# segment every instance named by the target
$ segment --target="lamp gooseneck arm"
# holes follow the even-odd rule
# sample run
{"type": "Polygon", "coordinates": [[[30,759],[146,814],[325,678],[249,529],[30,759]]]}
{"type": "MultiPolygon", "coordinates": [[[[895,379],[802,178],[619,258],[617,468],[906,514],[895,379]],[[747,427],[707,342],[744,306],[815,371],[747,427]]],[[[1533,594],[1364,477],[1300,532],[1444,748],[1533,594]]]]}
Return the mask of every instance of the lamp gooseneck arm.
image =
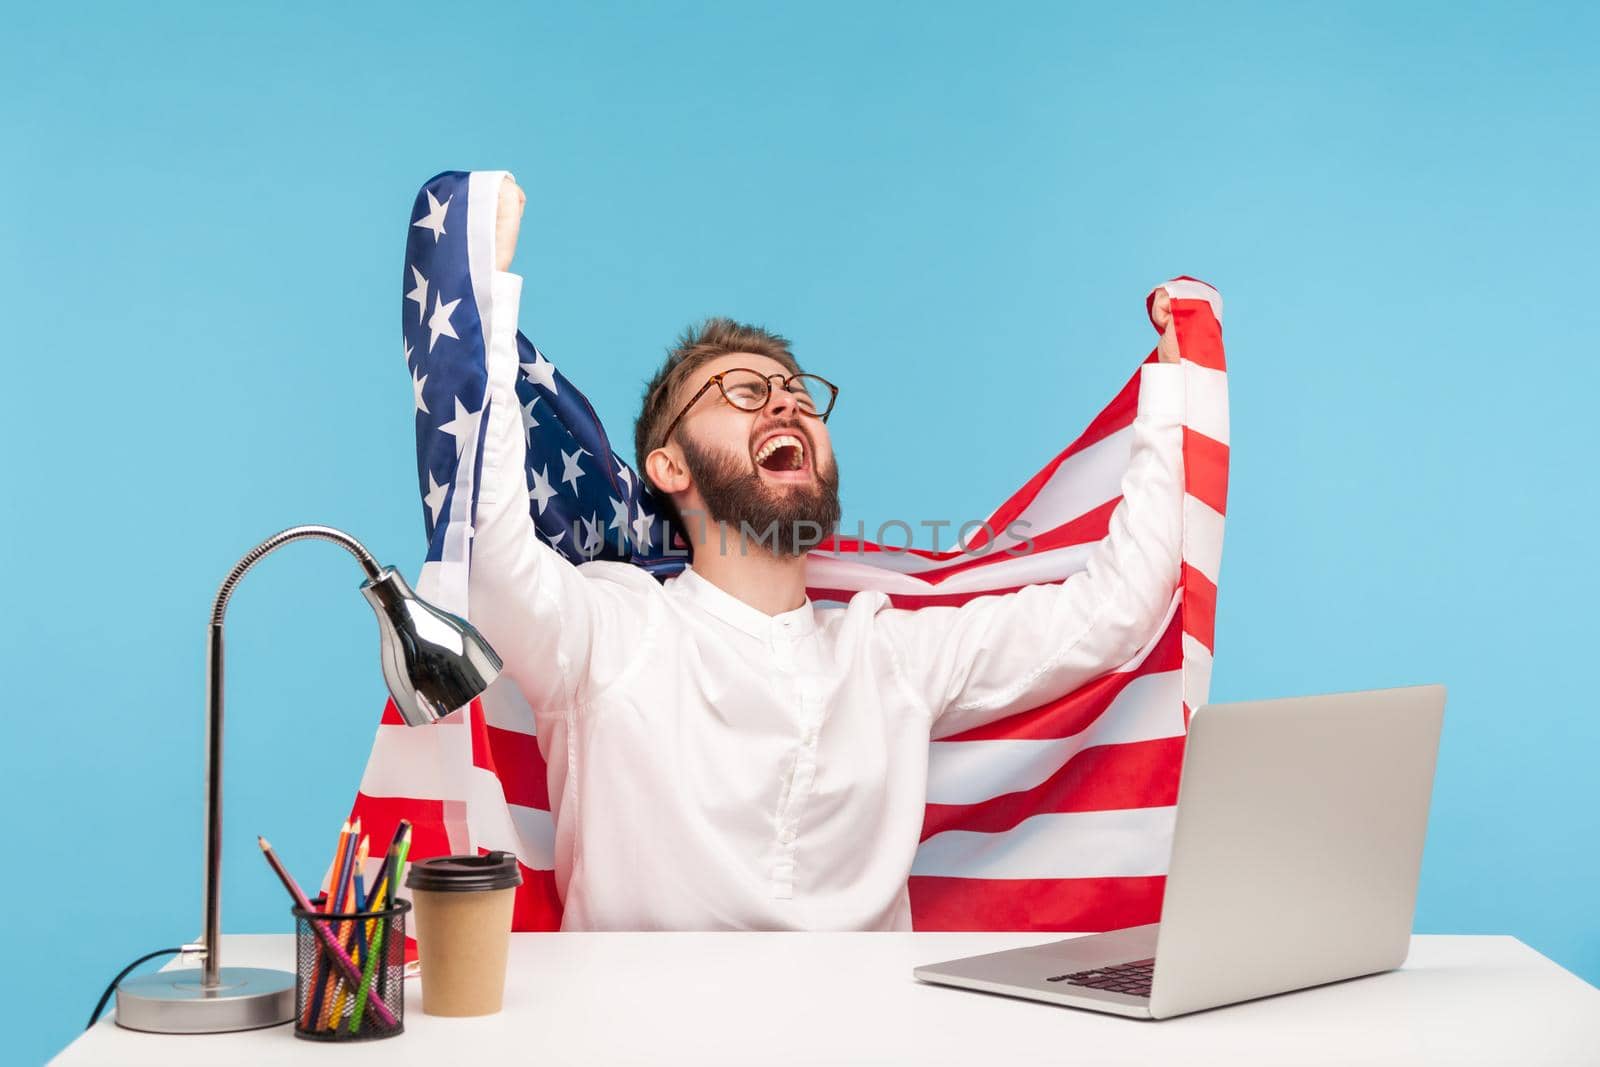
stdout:
{"type": "Polygon", "coordinates": [[[352,537],[332,527],[312,524],[291,527],[271,536],[246,553],[223,581],[216,597],[211,616],[207,651],[206,830],[205,879],[201,944],[204,948],[202,986],[208,990],[220,987],[220,905],[222,849],[222,785],[224,617],[228,602],[239,581],[258,561],[286,543],[304,539],[320,539],[340,544],[354,555],[370,578],[378,578],[383,570],[368,550],[352,537]]]}
{"type": "Polygon", "coordinates": [[[341,545],[356,557],[370,578],[378,578],[382,568],[367,549],[353,537],[335,528],[313,524],[290,527],[271,536],[253,548],[242,557],[222,583],[216,598],[212,614],[212,626],[221,627],[228,602],[234,589],[243,576],[261,559],[283,545],[297,540],[310,539],[327,540],[341,545]]]}

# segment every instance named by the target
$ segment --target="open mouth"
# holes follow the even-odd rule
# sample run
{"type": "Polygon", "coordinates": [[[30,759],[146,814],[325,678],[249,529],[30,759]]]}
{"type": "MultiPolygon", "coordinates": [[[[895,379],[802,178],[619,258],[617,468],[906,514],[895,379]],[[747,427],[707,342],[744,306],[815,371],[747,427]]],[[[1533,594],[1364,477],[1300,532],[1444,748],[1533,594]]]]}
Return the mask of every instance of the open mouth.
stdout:
{"type": "Polygon", "coordinates": [[[804,441],[796,434],[780,433],[767,438],[756,452],[754,458],[757,466],[765,471],[780,474],[806,471],[808,464],[804,441]]]}

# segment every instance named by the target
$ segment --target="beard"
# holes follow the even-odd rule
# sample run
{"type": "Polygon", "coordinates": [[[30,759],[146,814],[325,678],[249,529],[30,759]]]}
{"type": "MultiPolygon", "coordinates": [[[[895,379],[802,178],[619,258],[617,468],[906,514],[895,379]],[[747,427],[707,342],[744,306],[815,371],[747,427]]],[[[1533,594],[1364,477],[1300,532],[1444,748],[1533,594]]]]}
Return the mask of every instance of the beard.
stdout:
{"type": "Polygon", "coordinates": [[[709,518],[781,556],[802,556],[834,531],[840,519],[839,474],[836,458],[825,471],[813,463],[814,478],[810,484],[790,484],[781,490],[765,483],[747,455],[702,447],[685,434],[680,440],[689,472],[706,506],[709,518]]]}

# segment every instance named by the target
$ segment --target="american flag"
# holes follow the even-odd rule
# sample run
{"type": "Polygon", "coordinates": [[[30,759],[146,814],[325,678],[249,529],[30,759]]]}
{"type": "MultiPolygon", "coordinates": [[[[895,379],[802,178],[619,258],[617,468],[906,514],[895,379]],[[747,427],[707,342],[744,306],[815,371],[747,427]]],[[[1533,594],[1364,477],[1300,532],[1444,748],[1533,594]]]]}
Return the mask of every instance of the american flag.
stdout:
{"type": "MultiPolygon", "coordinates": [[[[1170,293],[1185,381],[1183,560],[1180,582],[1161,630],[1133,659],[1063,698],[931,744],[926,816],[909,886],[914,926],[923,930],[1104,930],[1157,921],[1167,868],[1184,740],[1190,711],[1205,702],[1210,680],[1228,465],[1228,411],[1219,294],[1204,282],[1182,276],[1162,285],[1170,293]]],[[[495,211],[503,172],[445,172],[426,182],[413,207],[403,270],[402,334],[414,394],[419,484],[429,549],[415,588],[433,603],[469,618],[470,534],[481,466],[495,211]]],[[[532,712],[513,683],[502,679],[467,710],[425,730],[405,727],[391,702],[384,711],[353,811],[378,841],[403,817],[414,823],[413,857],[505,849],[523,865],[513,924],[519,930],[558,930],[562,911],[554,880],[554,826],[532,712]]],[[[942,552],[897,549],[841,537],[822,543],[807,559],[808,594],[824,611],[866,588],[884,591],[898,607],[950,605],[1034,583],[1070,580],[1106,532],[1129,461],[1139,379],[1136,372],[1098,416],[957,548],[942,552]],[[1034,541],[1026,554],[1004,552],[1022,536],[1034,541]]],[[[654,494],[610,444],[589,402],[538,348],[519,333],[517,397],[527,438],[529,509],[539,536],[576,564],[595,559],[632,561],[663,580],[685,564],[654,494]]]]}

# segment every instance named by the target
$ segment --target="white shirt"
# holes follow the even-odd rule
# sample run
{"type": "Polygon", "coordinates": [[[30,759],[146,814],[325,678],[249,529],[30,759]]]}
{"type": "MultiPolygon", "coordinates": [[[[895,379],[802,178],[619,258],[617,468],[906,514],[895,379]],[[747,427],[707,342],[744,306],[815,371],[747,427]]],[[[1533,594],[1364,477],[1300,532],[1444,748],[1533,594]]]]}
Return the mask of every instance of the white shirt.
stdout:
{"type": "Polygon", "coordinates": [[[1156,633],[1179,578],[1182,485],[1180,366],[1144,365],[1131,461],[1107,535],[1078,576],[952,607],[896,610],[882,593],[860,592],[843,608],[802,607],[769,617],[690,570],[662,583],[632,564],[596,561],[576,567],[537,538],[529,513],[524,433],[515,396],[515,335],[521,278],[501,272],[494,280],[487,429],[470,573],[469,613],[535,711],[538,745],[548,764],[557,885],[564,902],[562,929],[910,930],[908,879],[923,822],[930,742],[1052,699],[1129,660],[1156,633]]]}

